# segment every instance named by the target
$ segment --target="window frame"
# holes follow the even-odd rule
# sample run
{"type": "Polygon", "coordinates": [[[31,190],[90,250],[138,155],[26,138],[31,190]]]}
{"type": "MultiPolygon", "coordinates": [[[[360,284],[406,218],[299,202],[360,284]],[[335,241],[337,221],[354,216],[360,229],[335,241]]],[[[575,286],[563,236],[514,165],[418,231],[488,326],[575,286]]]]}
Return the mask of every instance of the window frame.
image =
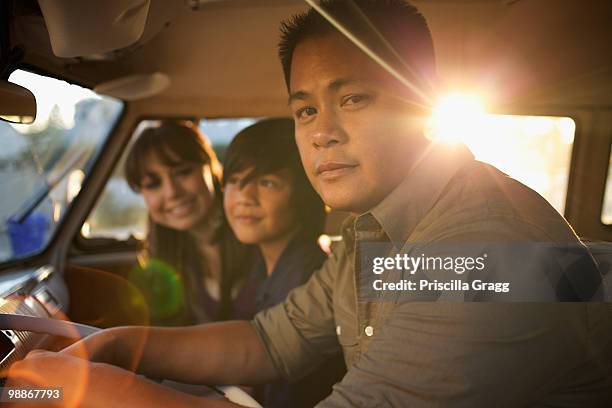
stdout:
{"type": "MultiPolygon", "coordinates": [[[[81,228],[87,220],[97,205],[101,195],[115,172],[119,163],[137,128],[143,121],[184,120],[192,121],[198,123],[202,120],[245,119],[245,116],[214,116],[208,117],[177,115],[150,115],[146,114],[137,116],[129,131],[130,136],[126,138],[121,147],[122,153],[116,157],[111,170],[105,179],[102,188],[97,192],[96,197],[83,220],[80,228],[74,239],[74,249],[78,250],[80,255],[89,254],[115,253],[140,250],[144,241],[133,239],[133,235],[128,240],[120,240],[113,238],[94,237],[90,238],[83,236],[81,228]]],[[[257,117],[256,119],[260,121],[264,117],[257,117]]]]}
{"type": "MultiPolygon", "coordinates": [[[[82,199],[84,187],[87,185],[92,176],[96,171],[100,157],[104,155],[109,142],[124,119],[128,108],[128,103],[122,99],[114,98],[121,102],[121,109],[114,122],[109,128],[106,138],[95,153],[89,159],[89,165],[87,173],[82,182],[82,186],[80,192],[74,198],[63,217],[58,221],[54,230],[47,241],[45,247],[37,252],[20,258],[7,260],[0,263],[0,271],[8,270],[16,266],[33,265],[38,264],[41,259],[48,259],[52,254],[55,248],[58,244],[58,238],[68,222],[72,213],[82,199]]],[[[14,71],[23,70],[38,75],[43,76],[65,82],[71,85],[74,85],[94,91],[92,88],[81,82],[67,78],[63,78],[49,71],[40,68],[34,65],[23,63],[12,65],[7,71],[7,80],[14,71]]]]}
{"type": "MultiPolygon", "coordinates": [[[[608,136],[609,136],[609,140],[607,152],[608,160],[608,164],[605,170],[605,175],[603,189],[599,203],[599,210],[598,212],[600,225],[612,234],[612,223],[605,223],[603,220],[603,216],[604,206],[606,199],[606,194],[608,179],[612,178],[612,174],[609,173],[612,171],[612,132],[610,132],[608,136]]],[[[611,197],[610,198],[612,201],[612,189],[610,192],[611,197]]]]}

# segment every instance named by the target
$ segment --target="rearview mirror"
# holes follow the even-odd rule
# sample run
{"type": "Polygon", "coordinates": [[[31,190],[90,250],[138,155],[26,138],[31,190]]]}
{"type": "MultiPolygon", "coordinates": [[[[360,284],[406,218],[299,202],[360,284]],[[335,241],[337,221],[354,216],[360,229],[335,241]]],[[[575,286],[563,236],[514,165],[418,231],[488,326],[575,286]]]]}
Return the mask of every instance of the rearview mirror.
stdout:
{"type": "Polygon", "coordinates": [[[4,80],[0,80],[0,120],[13,123],[24,124],[29,124],[33,123],[36,117],[36,100],[34,94],[26,88],[16,84],[4,80]]]}

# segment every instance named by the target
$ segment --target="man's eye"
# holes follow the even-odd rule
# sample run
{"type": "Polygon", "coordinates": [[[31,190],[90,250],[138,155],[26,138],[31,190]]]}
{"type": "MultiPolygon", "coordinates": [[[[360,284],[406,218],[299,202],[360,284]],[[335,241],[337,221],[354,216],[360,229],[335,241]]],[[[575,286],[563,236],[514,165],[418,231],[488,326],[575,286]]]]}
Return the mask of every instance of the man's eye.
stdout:
{"type": "Polygon", "coordinates": [[[352,94],[354,95],[349,95],[344,97],[341,102],[342,107],[343,106],[352,107],[361,106],[366,103],[369,99],[369,95],[359,94],[352,94]]]}
{"type": "Polygon", "coordinates": [[[306,120],[310,117],[316,114],[316,109],[312,107],[303,107],[305,108],[301,108],[296,111],[295,116],[298,120],[306,120]]]}

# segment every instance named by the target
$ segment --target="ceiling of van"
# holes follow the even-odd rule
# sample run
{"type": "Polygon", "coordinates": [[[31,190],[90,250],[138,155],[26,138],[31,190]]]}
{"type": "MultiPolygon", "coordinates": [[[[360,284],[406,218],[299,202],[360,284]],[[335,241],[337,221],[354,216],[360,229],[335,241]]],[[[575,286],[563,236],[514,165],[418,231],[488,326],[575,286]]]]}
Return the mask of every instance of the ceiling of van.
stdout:
{"type": "MultiPolygon", "coordinates": [[[[307,7],[301,0],[223,0],[211,2],[194,11],[188,8],[185,1],[173,0],[171,7],[167,0],[161,8],[152,0],[151,26],[158,25],[137,43],[120,52],[97,56],[98,61],[87,61],[77,58],[58,58],[53,55],[43,18],[33,7],[15,6],[17,16],[13,31],[13,44],[23,44],[26,51],[26,62],[90,86],[126,75],[159,72],[166,73],[173,82],[162,94],[141,101],[152,113],[212,116],[258,116],[286,114],[286,98],[280,65],[276,56],[279,21],[307,7]]],[[[612,104],[612,13],[612,1],[550,0],[511,1],[493,0],[413,0],[425,15],[434,36],[440,76],[449,88],[475,89],[486,93],[493,105],[521,107],[543,105],[569,105],[574,106],[612,104]]]]}

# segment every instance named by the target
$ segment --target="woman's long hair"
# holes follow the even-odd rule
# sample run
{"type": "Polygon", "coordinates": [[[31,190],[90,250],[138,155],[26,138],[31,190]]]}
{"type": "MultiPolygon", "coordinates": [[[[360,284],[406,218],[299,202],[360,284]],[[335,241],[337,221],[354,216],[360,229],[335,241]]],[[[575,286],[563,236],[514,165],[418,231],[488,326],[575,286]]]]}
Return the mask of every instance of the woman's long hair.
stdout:
{"type": "MultiPolygon", "coordinates": [[[[212,240],[221,248],[222,267],[221,274],[219,310],[218,316],[210,316],[211,319],[226,319],[232,316],[232,301],[231,297],[232,287],[241,281],[244,276],[247,249],[238,241],[229,227],[222,211],[222,193],[220,185],[222,169],[214,151],[207,139],[193,123],[185,121],[165,121],[156,126],[146,128],[138,137],[131,148],[125,163],[126,181],[135,192],[140,192],[141,184],[147,168],[147,162],[153,153],[165,164],[171,166],[181,163],[190,162],[209,166],[213,175],[214,197],[210,212],[219,212],[219,222],[212,240]]],[[[201,257],[190,233],[166,227],[155,222],[149,217],[148,233],[145,242],[145,254],[147,258],[161,261],[170,266],[180,274],[184,274],[200,262],[201,257]]]]}

